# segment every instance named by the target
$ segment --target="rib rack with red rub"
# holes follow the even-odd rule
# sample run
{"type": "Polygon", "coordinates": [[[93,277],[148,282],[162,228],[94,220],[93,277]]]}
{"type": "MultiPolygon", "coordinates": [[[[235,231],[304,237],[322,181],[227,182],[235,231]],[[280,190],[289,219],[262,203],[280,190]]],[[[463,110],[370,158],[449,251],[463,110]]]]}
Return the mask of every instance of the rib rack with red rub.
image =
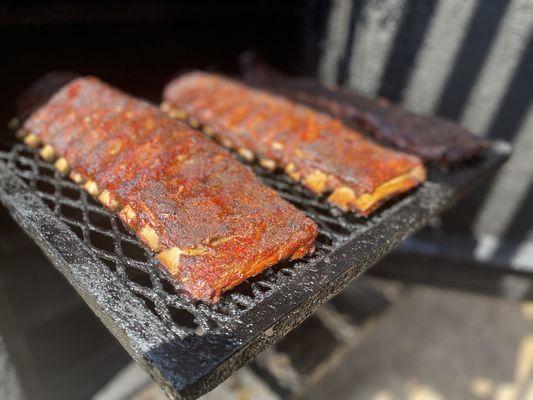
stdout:
{"type": "Polygon", "coordinates": [[[346,211],[354,211],[363,216],[368,215],[391,197],[410,190],[425,180],[426,172],[420,160],[416,157],[381,147],[346,126],[339,120],[284,98],[258,90],[219,75],[200,72],[193,72],[177,78],[165,88],[162,108],[172,116],[188,120],[192,125],[201,124],[205,132],[216,137],[224,146],[235,148],[244,158],[258,157],[261,165],[273,169],[280,167],[292,178],[318,194],[329,194],[328,201],[346,211]]]}
{"type": "Polygon", "coordinates": [[[55,167],[67,174],[107,207],[118,212],[125,225],[135,232],[150,249],[157,253],[159,261],[188,294],[195,298],[213,302],[218,300],[220,294],[281,260],[300,258],[312,251],[317,233],[316,224],[270,189],[262,185],[250,170],[237,161],[231,154],[201,133],[171,118],[154,106],[125,94],[92,77],[77,78],[63,87],[47,103],[32,114],[24,124],[25,142],[31,146],[43,145],[41,156],[50,161],[55,160],[55,167]]]}

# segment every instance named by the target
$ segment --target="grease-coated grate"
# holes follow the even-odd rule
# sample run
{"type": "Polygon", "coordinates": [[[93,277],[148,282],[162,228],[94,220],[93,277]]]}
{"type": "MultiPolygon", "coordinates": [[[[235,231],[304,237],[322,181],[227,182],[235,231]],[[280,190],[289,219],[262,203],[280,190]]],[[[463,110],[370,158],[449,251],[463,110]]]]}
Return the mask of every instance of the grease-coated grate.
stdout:
{"type": "Polygon", "coordinates": [[[303,187],[292,182],[282,174],[274,174],[254,164],[253,168],[263,181],[276,189],[279,193],[319,224],[319,233],[315,253],[302,262],[296,261],[281,263],[276,267],[248,280],[232,291],[224,295],[220,303],[214,306],[191,301],[179,294],[179,287],[174,285],[159,268],[156,260],[145,246],[132,234],[126,230],[120,220],[96,201],[84,190],[57,171],[52,164],[42,160],[37,149],[30,148],[21,143],[14,142],[5,152],[0,152],[0,157],[44,202],[82,241],[88,245],[128,289],[145,303],[148,309],[180,337],[192,334],[202,335],[223,325],[239,322],[239,316],[276,290],[280,282],[294,276],[302,264],[314,262],[347,241],[351,234],[366,226],[365,221],[352,215],[342,215],[303,187]]]}
{"type": "Polygon", "coordinates": [[[421,227],[455,200],[478,179],[492,172],[504,162],[510,153],[507,145],[497,143],[482,162],[444,174],[432,171],[430,180],[417,190],[398,200],[367,220],[358,218],[351,214],[341,215],[324,201],[282,175],[268,172],[256,165],[251,166],[255,172],[285,198],[318,223],[319,233],[316,253],[303,260],[283,263],[247,281],[223,296],[219,304],[211,305],[191,301],[179,294],[179,287],[174,286],[157,265],[149,251],[124,228],[119,220],[91,198],[85,191],[56,171],[52,165],[42,160],[37,152],[16,141],[5,140],[0,148],[0,198],[14,217],[45,252],[132,355],[171,396],[194,398],[213,387],[267,346],[279,339],[313,312],[319,304],[325,302],[412,232],[421,227]]]}

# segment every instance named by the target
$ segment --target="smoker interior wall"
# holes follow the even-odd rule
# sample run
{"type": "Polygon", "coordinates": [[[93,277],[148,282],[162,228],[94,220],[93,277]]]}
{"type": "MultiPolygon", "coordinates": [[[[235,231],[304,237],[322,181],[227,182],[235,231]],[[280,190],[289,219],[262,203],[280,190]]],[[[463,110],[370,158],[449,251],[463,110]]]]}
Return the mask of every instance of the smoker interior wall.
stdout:
{"type": "Polygon", "coordinates": [[[136,14],[119,13],[116,6],[100,6],[96,10],[88,4],[78,7],[56,6],[55,13],[48,10],[40,21],[38,12],[44,7],[29,7],[30,18],[20,8],[11,9],[11,14],[18,17],[8,18],[10,8],[0,9],[0,42],[4,51],[0,68],[2,88],[0,95],[2,118],[6,113],[6,108],[24,87],[44,73],[56,69],[72,70],[84,74],[93,74],[137,95],[159,100],[162,86],[180,69],[195,67],[208,68],[214,66],[230,72],[235,70],[239,53],[254,47],[285,69],[301,63],[303,48],[302,28],[305,6],[302,0],[293,2],[271,1],[248,2],[244,1],[217,2],[213,1],[179,2],[137,2],[136,14]]]}
{"type": "Polygon", "coordinates": [[[533,85],[533,4],[530,0],[508,0],[472,1],[450,0],[431,1],[419,0],[408,1],[400,0],[331,0],[329,4],[328,22],[317,73],[322,82],[342,84],[373,97],[384,96],[422,114],[437,115],[457,121],[478,134],[493,139],[506,139],[514,144],[514,155],[501,172],[476,193],[443,218],[443,223],[448,230],[460,234],[473,233],[479,245],[471,250],[487,258],[504,256],[510,264],[533,267],[533,164],[530,157],[533,152],[533,114],[531,89],[533,85]]]}

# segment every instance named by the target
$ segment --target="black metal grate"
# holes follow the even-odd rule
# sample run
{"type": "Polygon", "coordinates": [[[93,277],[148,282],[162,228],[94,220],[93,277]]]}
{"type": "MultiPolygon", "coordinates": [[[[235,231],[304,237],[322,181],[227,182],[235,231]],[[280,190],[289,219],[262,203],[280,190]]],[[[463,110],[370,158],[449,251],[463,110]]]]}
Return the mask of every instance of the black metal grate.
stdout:
{"type": "Polygon", "coordinates": [[[303,187],[292,182],[283,174],[270,172],[255,164],[251,165],[254,171],[263,181],[277,190],[281,195],[318,223],[319,231],[315,254],[302,261],[294,261],[282,263],[247,281],[223,296],[219,304],[211,305],[192,301],[179,295],[179,288],[172,283],[158,267],[157,261],[143,244],[123,226],[120,220],[96,201],[83,189],[58,172],[52,164],[42,160],[37,150],[16,142],[8,144],[6,149],[0,152],[0,157],[44,202],[82,241],[88,245],[129,290],[144,302],[149,310],[167,325],[173,332],[182,337],[192,334],[201,335],[232,323],[238,323],[240,316],[276,290],[282,282],[292,278],[301,271],[303,265],[315,262],[346,242],[351,236],[367,225],[366,221],[351,214],[343,215],[303,187]]]}
{"type": "Polygon", "coordinates": [[[211,305],[191,301],[179,294],[179,288],[173,285],[144,246],[124,228],[119,220],[91,198],[84,190],[58,173],[53,166],[40,158],[37,152],[14,140],[0,140],[0,199],[18,222],[36,242],[132,355],[172,397],[195,398],[212,388],[253,357],[260,351],[275,342],[309,316],[314,310],[387,253],[397,244],[459,198],[479,180],[492,173],[508,158],[511,149],[503,143],[496,143],[481,162],[459,168],[447,174],[431,171],[429,180],[420,188],[389,205],[368,219],[359,219],[351,214],[341,215],[324,201],[282,175],[268,172],[256,165],[251,166],[255,172],[285,198],[317,222],[320,227],[316,253],[302,260],[282,263],[247,281],[223,296],[219,304],[211,305]]]}

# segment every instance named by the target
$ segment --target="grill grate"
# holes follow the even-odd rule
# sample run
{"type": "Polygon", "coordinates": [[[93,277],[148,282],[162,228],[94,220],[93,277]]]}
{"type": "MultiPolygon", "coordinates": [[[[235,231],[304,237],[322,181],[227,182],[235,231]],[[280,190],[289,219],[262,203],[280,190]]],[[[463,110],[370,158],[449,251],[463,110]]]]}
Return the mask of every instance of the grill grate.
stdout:
{"type": "Polygon", "coordinates": [[[0,157],[34,192],[84,243],[88,245],[128,289],[145,303],[148,309],[181,338],[191,334],[202,335],[216,330],[221,326],[239,322],[240,316],[275,291],[281,282],[294,278],[306,264],[314,263],[346,242],[349,238],[367,225],[364,220],[353,215],[342,215],[303,187],[292,182],[282,174],[274,174],[255,164],[251,165],[254,171],[264,182],[277,190],[280,195],[318,223],[319,231],[315,254],[302,261],[285,262],[248,280],[222,297],[220,304],[212,305],[191,301],[179,294],[179,288],[172,283],[158,267],[157,262],[150,252],[136,237],[126,230],[120,220],[96,201],[83,189],[58,172],[52,164],[42,160],[37,149],[31,149],[21,143],[14,142],[4,151],[0,153],[0,157]]]}
{"type": "MultiPolygon", "coordinates": [[[[52,228],[30,218],[27,209],[38,207],[27,201],[22,201],[20,195],[38,197],[86,246],[104,265],[101,276],[93,276],[71,282],[130,352],[172,396],[195,397],[210,389],[264,348],[281,337],[305,318],[321,303],[343,288],[349,281],[374,263],[395,245],[447,206],[477,179],[498,167],[508,157],[509,149],[505,145],[496,146],[484,162],[444,175],[432,170],[430,181],[414,192],[396,201],[378,214],[368,219],[357,218],[352,214],[343,215],[303,187],[290,181],[285,175],[272,173],[256,165],[251,166],[264,182],[276,189],[281,195],[318,223],[319,229],[316,253],[302,260],[282,263],[245,282],[223,296],[219,304],[211,305],[192,301],[180,295],[179,290],[158,266],[149,251],[123,227],[119,219],[96,202],[82,189],[55,170],[53,166],[40,158],[38,152],[14,140],[5,140],[0,145],[0,178],[0,196],[19,222],[47,253],[67,277],[78,272],[74,266],[75,261],[83,257],[74,250],[57,245],[52,252],[52,238],[41,239],[52,228]],[[122,294],[118,295],[108,286],[110,282],[118,282],[122,294]],[[20,178],[26,185],[16,186],[14,176],[20,178]],[[65,268],[64,258],[71,260],[65,268]],[[60,258],[58,253],[70,253],[60,258]]],[[[62,231],[56,221],[52,229],[62,231]]],[[[67,243],[70,238],[60,235],[67,243]]]]}

